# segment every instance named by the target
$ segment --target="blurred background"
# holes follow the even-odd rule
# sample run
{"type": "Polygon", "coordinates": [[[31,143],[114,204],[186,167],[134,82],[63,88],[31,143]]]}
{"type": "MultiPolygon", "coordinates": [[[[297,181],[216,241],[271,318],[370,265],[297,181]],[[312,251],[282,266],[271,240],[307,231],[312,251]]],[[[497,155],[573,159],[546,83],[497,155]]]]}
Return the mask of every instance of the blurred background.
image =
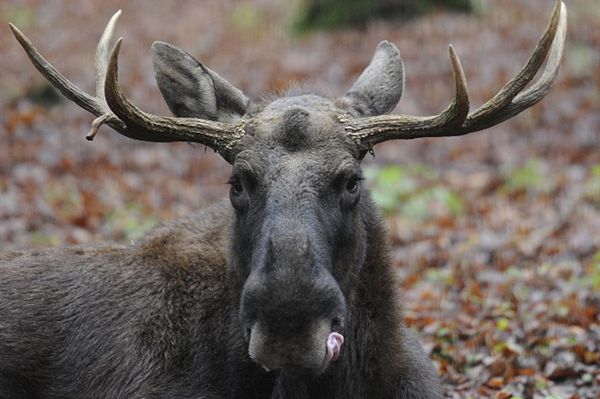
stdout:
{"type": "MultiPolygon", "coordinates": [[[[130,242],[153,226],[205,207],[225,197],[230,166],[211,150],[187,144],[156,144],[132,141],[103,126],[93,143],[83,139],[94,117],[56,93],[34,68],[8,28],[9,21],[19,27],[50,62],[70,80],[89,93],[94,91],[93,57],[97,41],[111,15],[120,8],[124,9],[114,36],[124,36],[120,60],[120,81],[136,104],[148,112],[169,114],[153,78],[150,45],[155,39],[177,44],[255,99],[285,90],[294,81],[316,86],[338,96],[345,92],[368,63],[378,42],[385,39],[397,44],[405,64],[407,88],[395,112],[424,115],[439,113],[452,97],[452,79],[447,46],[452,42],[463,63],[474,110],[522,68],[545,28],[554,2],[550,0],[359,1],[355,0],[155,1],[70,1],[2,0],[0,12],[0,251],[105,241],[130,242]]],[[[568,0],[569,24],[565,56],[554,88],[540,104],[499,126],[461,138],[444,138],[384,143],[375,148],[375,157],[366,156],[363,166],[376,201],[386,214],[405,303],[405,320],[418,331],[445,379],[448,397],[598,398],[600,391],[600,8],[595,0],[568,0]]]]}

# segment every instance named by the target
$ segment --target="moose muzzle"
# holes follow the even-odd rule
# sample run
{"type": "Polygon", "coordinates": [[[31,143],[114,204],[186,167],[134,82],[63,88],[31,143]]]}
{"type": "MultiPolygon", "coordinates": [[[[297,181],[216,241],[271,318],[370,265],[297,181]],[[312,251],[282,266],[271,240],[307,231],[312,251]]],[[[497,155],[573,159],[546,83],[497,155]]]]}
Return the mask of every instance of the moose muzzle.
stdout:
{"type": "Polygon", "coordinates": [[[260,322],[255,324],[250,332],[249,354],[252,359],[263,366],[267,371],[279,369],[303,369],[318,373],[325,370],[329,365],[339,357],[344,339],[340,333],[331,331],[331,323],[324,320],[317,323],[303,334],[284,338],[279,338],[266,333],[260,322]]]}
{"type": "Polygon", "coordinates": [[[306,230],[306,226],[286,220],[275,224],[262,246],[264,250],[253,259],[253,267],[243,289],[240,313],[242,324],[249,342],[249,356],[268,370],[281,369],[303,369],[318,373],[326,369],[329,364],[340,356],[344,339],[342,334],[346,310],[345,298],[337,282],[329,270],[331,262],[326,253],[321,253],[317,244],[317,234],[306,230]]]}

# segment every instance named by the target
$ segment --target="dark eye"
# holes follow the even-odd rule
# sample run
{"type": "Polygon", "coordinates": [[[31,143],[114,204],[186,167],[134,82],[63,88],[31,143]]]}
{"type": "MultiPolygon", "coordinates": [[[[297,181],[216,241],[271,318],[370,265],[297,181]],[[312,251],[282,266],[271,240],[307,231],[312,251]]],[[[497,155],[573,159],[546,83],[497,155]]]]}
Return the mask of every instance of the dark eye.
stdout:
{"type": "Polygon", "coordinates": [[[239,196],[243,193],[244,189],[242,184],[239,178],[235,177],[232,177],[229,181],[230,187],[230,191],[231,195],[235,196],[239,196]]]}
{"type": "Polygon", "coordinates": [[[355,194],[358,191],[359,187],[359,183],[360,179],[356,177],[353,177],[348,180],[346,184],[346,188],[347,192],[351,194],[355,194]]]}
{"type": "Polygon", "coordinates": [[[230,201],[233,207],[239,212],[243,212],[246,208],[248,204],[248,197],[245,191],[245,187],[242,181],[242,179],[238,176],[235,175],[230,178],[228,182],[230,186],[230,201]]]}
{"type": "Polygon", "coordinates": [[[337,187],[341,191],[339,197],[341,206],[343,210],[347,211],[353,208],[357,204],[360,197],[362,176],[359,174],[347,174],[342,177],[341,184],[337,187]]]}

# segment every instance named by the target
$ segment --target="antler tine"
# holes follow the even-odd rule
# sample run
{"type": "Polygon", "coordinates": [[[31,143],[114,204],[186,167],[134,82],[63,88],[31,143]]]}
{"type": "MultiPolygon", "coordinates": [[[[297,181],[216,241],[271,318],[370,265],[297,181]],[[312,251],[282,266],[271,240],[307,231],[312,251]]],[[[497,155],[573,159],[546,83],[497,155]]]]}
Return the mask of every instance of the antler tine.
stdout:
{"type": "Polygon", "coordinates": [[[110,19],[97,45],[95,56],[96,82],[96,94],[97,98],[102,99],[105,105],[104,87],[110,54],[110,43],[116,23],[121,14],[121,10],[118,10],[110,19]]]}
{"type": "Polygon", "coordinates": [[[118,80],[118,59],[122,38],[115,43],[109,60],[105,84],[105,94],[107,103],[110,108],[127,126],[127,136],[133,138],[146,141],[163,142],[181,141],[201,143],[210,147],[217,151],[227,160],[230,149],[244,136],[244,128],[243,123],[231,124],[195,118],[168,117],[152,115],[141,110],[132,103],[124,94],[118,80]]]}
{"type": "MultiPolygon", "coordinates": [[[[38,71],[56,88],[66,97],[84,109],[98,117],[92,124],[91,132],[85,137],[92,140],[100,125],[105,123],[109,125],[114,129],[118,131],[123,131],[126,129],[124,124],[110,111],[104,100],[103,91],[103,87],[98,92],[98,80],[103,80],[102,74],[105,75],[106,67],[102,68],[102,62],[97,61],[103,54],[101,50],[108,46],[116,22],[121,12],[120,10],[114,14],[106,28],[99,43],[96,57],[97,63],[97,67],[96,71],[97,75],[97,90],[96,97],[93,97],[82,90],[72,83],[53,67],[37,50],[30,41],[17,27],[10,23],[8,23],[13,33],[38,71]]],[[[104,61],[105,66],[108,61],[104,61]]],[[[104,56],[105,60],[109,57],[104,56]]]]}
{"type": "Polygon", "coordinates": [[[538,102],[549,92],[558,73],[563,51],[567,24],[567,12],[565,4],[559,0],[555,4],[551,19],[547,28],[534,51],[521,71],[494,96],[474,112],[468,116],[459,134],[464,134],[484,129],[505,121],[538,102]],[[535,76],[541,67],[548,54],[548,61],[546,67],[539,80],[526,91],[522,91],[525,87],[535,76]]]}
{"type": "Polygon", "coordinates": [[[438,115],[430,117],[424,117],[404,115],[383,115],[352,120],[346,127],[347,134],[358,143],[361,150],[368,150],[375,144],[392,139],[401,138],[405,139],[423,137],[424,131],[428,136],[444,135],[448,129],[457,128],[461,126],[468,114],[470,105],[466,79],[459,59],[452,45],[449,45],[449,52],[454,75],[454,98],[448,107],[438,115]]]}
{"type": "Polygon", "coordinates": [[[118,10],[111,18],[104,30],[98,43],[95,55],[96,91],[96,99],[101,105],[105,112],[92,122],[90,130],[86,136],[87,140],[92,141],[97,133],[99,128],[104,124],[118,123],[122,130],[114,129],[118,131],[126,131],[126,126],[111,111],[106,102],[104,92],[104,86],[109,58],[109,47],[114,31],[116,23],[121,14],[121,10],[118,10]]]}
{"type": "Polygon", "coordinates": [[[38,71],[55,87],[66,97],[81,107],[93,114],[98,116],[104,113],[104,109],[98,103],[95,98],[84,92],[67,79],[54,68],[37,50],[26,36],[15,26],[11,23],[8,23],[14,35],[23,48],[30,59],[38,71]]]}
{"type": "Polygon", "coordinates": [[[346,129],[349,136],[359,141],[362,148],[370,149],[373,144],[393,139],[408,139],[424,137],[457,136],[485,129],[502,122],[516,115],[541,100],[549,91],[557,75],[563,51],[566,33],[567,19],[566,6],[561,0],[557,0],[549,24],[535,49],[525,65],[517,75],[512,79],[495,95],[475,111],[469,114],[458,124],[431,125],[419,124],[415,121],[430,121],[440,117],[443,113],[436,117],[420,117],[400,115],[394,116],[382,116],[361,118],[348,122],[346,129]],[[536,75],[546,58],[548,58],[547,66],[539,80],[526,90],[524,89],[536,75]]]}

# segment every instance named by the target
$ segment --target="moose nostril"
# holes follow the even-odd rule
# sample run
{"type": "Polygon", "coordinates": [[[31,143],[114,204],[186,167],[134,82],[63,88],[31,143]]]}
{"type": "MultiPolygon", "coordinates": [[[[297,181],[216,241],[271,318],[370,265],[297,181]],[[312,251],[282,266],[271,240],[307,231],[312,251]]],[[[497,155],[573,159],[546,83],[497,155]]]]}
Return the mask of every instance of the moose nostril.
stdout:
{"type": "Polygon", "coordinates": [[[333,331],[338,331],[342,329],[343,327],[342,322],[340,318],[335,318],[332,320],[331,329],[333,331]]]}
{"type": "Polygon", "coordinates": [[[255,323],[248,322],[244,322],[242,326],[242,331],[241,331],[246,341],[249,341],[251,337],[252,331],[254,327],[255,323]]]}

